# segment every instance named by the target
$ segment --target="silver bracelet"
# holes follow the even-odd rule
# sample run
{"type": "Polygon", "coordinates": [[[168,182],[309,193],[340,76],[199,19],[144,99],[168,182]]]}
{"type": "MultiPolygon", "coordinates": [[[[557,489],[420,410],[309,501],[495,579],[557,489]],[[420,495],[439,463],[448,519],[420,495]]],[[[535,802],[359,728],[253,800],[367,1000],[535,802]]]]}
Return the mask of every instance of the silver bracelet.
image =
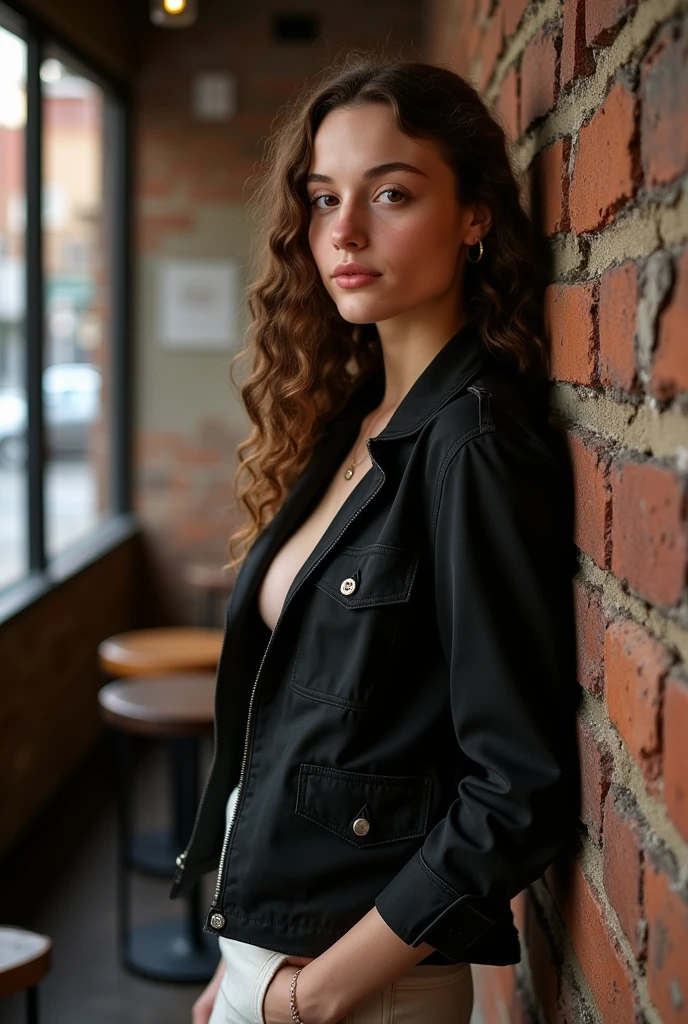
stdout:
{"type": "Polygon", "coordinates": [[[304,1024],[299,1015],[296,1005],[295,998],[296,982],[302,968],[298,968],[293,975],[290,987],[290,1008],[293,1024],[304,1024]]]}

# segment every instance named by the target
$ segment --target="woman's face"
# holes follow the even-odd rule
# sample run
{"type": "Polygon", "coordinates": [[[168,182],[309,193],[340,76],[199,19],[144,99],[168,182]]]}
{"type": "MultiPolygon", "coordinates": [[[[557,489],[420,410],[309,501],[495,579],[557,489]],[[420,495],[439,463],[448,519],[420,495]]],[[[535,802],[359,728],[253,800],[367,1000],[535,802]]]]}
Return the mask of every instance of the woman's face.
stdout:
{"type": "Polygon", "coordinates": [[[316,133],[307,186],[310,203],[309,245],[324,284],[344,320],[355,324],[379,322],[408,313],[413,308],[457,303],[466,248],[483,231],[475,229],[472,208],[461,206],[455,195],[455,176],[431,141],[411,139],[396,127],[391,109],[386,104],[367,104],[359,107],[334,109],[323,120],[316,133]],[[339,263],[357,263],[374,272],[376,276],[333,276],[339,263]]]}

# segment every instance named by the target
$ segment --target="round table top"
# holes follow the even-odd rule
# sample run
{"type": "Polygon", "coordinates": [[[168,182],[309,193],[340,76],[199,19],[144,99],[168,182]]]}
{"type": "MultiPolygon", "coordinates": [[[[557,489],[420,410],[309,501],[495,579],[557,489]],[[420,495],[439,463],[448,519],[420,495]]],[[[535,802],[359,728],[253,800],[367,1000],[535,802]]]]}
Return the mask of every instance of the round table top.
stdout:
{"type": "Polygon", "coordinates": [[[157,736],[192,736],[212,732],[214,714],[215,676],[212,672],[149,677],[138,680],[118,680],[105,684],[99,691],[98,698],[101,717],[108,724],[124,731],[157,736]]]}
{"type": "Polygon", "coordinates": [[[224,630],[220,628],[186,627],[159,628],[135,630],[114,635],[102,641],[98,647],[99,662],[102,670],[113,676],[136,676],[175,672],[201,671],[217,668],[224,630]]]}
{"type": "Polygon", "coordinates": [[[50,968],[50,960],[52,941],[49,937],[20,928],[9,927],[0,927],[0,999],[32,987],[37,984],[50,968]]]}

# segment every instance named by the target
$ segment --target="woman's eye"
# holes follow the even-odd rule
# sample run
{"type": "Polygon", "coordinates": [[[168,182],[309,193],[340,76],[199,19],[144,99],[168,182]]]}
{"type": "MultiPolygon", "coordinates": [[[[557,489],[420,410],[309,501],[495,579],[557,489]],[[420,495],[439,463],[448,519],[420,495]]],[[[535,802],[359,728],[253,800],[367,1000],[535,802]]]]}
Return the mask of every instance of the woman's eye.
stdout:
{"type": "MultiPolygon", "coordinates": [[[[331,195],[327,194],[321,194],[310,199],[310,206],[316,206],[321,199],[334,199],[335,197],[331,195]]],[[[322,206],[318,208],[330,208],[328,207],[322,207],[322,206]]]]}
{"type": "MultiPolygon", "coordinates": [[[[320,205],[320,200],[329,200],[331,199],[336,201],[336,197],[330,194],[321,194],[311,198],[309,201],[310,206],[322,209],[327,209],[332,208],[334,204],[325,203],[320,205]]],[[[399,197],[381,205],[399,205],[400,201],[407,198],[405,194],[399,190],[393,188],[389,188],[383,190],[379,195],[380,197],[384,195],[391,195],[399,197]]]]}
{"type": "MultiPolygon", "coordinates": [[[[380,194],[380,196],[387,194],[393,194],[404,199],[406,198],[405,194],[399,190],[390,188],[383,190],[380,194]]],[[[399,204],[398,200],[396,201],[384,204],[382,205],[397,205],[399,204]]]]}

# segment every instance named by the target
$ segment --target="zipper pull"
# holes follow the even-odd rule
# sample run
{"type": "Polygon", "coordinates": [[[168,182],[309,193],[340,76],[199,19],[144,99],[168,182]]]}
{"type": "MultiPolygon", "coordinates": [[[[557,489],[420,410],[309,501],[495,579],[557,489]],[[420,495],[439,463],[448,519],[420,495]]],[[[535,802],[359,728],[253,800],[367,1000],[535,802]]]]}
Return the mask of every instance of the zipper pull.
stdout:
{"type": "Polygon", "coordinates": [[[173,882],[175,888],[179,886],[182,878],[188,850],[185,850],[176,857],[176,867],[173,882]]]}

